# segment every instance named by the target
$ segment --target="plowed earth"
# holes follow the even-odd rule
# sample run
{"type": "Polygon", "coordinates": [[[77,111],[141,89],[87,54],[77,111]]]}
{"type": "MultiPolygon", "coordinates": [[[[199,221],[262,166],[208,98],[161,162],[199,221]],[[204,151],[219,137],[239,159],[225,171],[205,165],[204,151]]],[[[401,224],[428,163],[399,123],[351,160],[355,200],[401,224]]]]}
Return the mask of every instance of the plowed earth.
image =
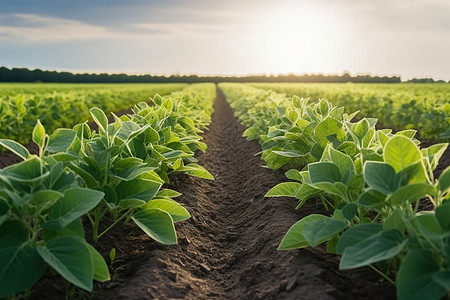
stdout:
{"type": "MultiPolygon", "coordinates": [[[[339,261],[338,257],[327,253],[323,246],[292,251],[277,251],[277,247],[288,228],[302,217],[312,213],[326,213],[316,201],[309,201],[299,212],[295,210],[296,200],[289,198],[264,198],[264,194],[272,187],[285,180],[283,173],[262,168],[260,157],[255,155],[261,148],[257,142],[244,140],[241,135],[245,129],[235,118],[222,93],[219,89],[210,127],[203,135],[204,141],[208,146],[206,153],[198,155],[199,163],[213,174],[215,182],[181,175],[173,177],[170,187],[184,194],[177,199],[191,214],[191,219],[176,224],[179,244],[174,246],[165,246],[154,242],[133,225],[118,226],[94,245],[106,258],[113,247],[117,250],[116,260],[113,264],[117,278],[111,282],[97,285],[93,294],[78,294],[82,298],[109,299],[395,299],[395,288],[369,268],[340,272],[338,268],[339,261]]],[[[63,282],[48,271],[46,276],[33,290],[32,299],[63,299],[67,289],[63,282]]]]}

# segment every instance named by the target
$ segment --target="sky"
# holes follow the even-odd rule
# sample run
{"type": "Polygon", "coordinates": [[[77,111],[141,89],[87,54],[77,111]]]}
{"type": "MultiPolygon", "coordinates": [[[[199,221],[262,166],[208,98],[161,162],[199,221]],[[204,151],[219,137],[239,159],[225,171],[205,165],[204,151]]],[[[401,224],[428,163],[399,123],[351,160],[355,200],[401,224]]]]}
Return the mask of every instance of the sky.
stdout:
{"type": "Polygon", "coordinates": [[[39,0],[0,0],[0,65],[8,67],[23,67],[34,69],[97,73],[162,74],[232,75],[305,73],[341,74],[346,71],[352,74],[396,75],[406,79],[417,77],[429,77],[450,81],[450,0],[277,0],[230,0],[226,1],[206,0],[181,1],[177,0],[39,0]]]}

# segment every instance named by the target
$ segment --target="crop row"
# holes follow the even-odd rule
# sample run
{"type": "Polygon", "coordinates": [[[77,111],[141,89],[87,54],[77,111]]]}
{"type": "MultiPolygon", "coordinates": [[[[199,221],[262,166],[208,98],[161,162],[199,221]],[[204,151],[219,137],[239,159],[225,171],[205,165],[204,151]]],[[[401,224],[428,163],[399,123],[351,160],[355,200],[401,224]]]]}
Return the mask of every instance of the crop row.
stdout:
{"type": "Polygon", "coordinates": [[[0,139],[0,144],[21,157],[24,161],[0,170],[0,278],[0,298],[28,290],[43,276],[46,263],[71,284],[89,291],[93,290],[93,280],[106,281],[110,279],[108,268],[103,257],[86,241],[81,217],[91,223],[94,243],[116,225],[133,222],[154,240],[164,244],[177,244],[177,239],[174,223],[185,220],[190,217],[186,209],[174,200],[180,193],[163,187],[171,174],[176,172],[213,180],[210,173],[196,163],[194,153],[197,149],[203,151],[207,148],[198,134],[209,123],[215,94],[214,84],[198,84],[186,87],[183,91],[175,93],[168,97],[154,96],[150,103],[140,102],[134,106],[133,113],[119,117],[113,114],[114,120],[111,124],[102,110],[96,107],[90,109],[90,113],[98,128],[97,132],[92,130],[87,122],[75,125],[72,129],[57,129],[49,135],[39,120],[32,131],[32,140],[39,148],[39,155],[32,155],[20,144],[12,140],[0,139]],[[106,228],[100,233],[99,228],[106,228]]]}
{"type": "Polygon", "coordinates": [[[290,196],[299,200],[298,209],[311,199],[319,199],[325,207],[333,209],[330,215],[310,214],[293,225],[282,240],[279,249],[285,250],[316,246],[326,242],[328,252],[341,255],[340,270],[369,266],[397,287],[398,299],[439,299],[450,292],[450,166],[436,179],[432,173],[449,144],[443,143],[420,149],[418,140],[414,138],[415,130],[405,130],[392,134],[390,129],[375,130],[377,119],[363,118],[357,122],[351,121],[356,114],[346,114],[343,107],[337,107],[323,99],[310,105],[307,99],[297,97],[287,98],[272,91],[265,91],[239,84],[220,84],[236,114],[248,128],[243,134],[251,139],[259,139],[262,147],[262,157],[270,169],[287,168],[286,177],[291,180],[277,185],[267,192],[266,197],[290,196]],[[421,205],[427,207],[427,211],[420,209],[421,205]]]}
{"type": "Polygon", "coordinates": [[[174,91],[182,89],[187,84],[143,84],[123,85],[117,84],[111,85],[91,84],[0,84],[1,89],[0,96],[0,132],[0,138],[12,139],[22,143],[30,142],[31,133],[38,117],[49,133],[58,128],[64,128],[71,127],[78,123],[82,122],[90,117],[89,112],[90,107],[98,107],[107,113],[127,109],[139,102],[144,101],[155,94],[166,95],[174,91]]]}
{"type": "Polygon", "coordinates": [[[359,110],[362,116],[376,117],[383,126],[391,126],[396,129],[417,129],[421,138],[436,139],[450,139],[450,84],[337,84],[273,83],[256,83],[250,85],[259,88],[268,89],[291,96],[296,95],[310,99],[315,102],[322,98],[332,101],[334,105],[344,106],[348,112],[359,110]]]}

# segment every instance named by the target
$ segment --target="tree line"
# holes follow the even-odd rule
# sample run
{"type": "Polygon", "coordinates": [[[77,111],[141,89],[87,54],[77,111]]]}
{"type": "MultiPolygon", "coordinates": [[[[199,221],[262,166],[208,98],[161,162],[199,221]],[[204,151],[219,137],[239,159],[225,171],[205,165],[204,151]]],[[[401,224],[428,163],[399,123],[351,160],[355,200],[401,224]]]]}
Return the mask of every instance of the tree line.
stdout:
{"type": "MultiPolygon", "coordinates": [[[[209,82],[306,82],[329,83],[343,83],[347,82],[362,83],[401,83],[401,78],[397,76],[383,76],[361,75],[352,76],[348,72],[341,75],[308,74],[300,75],[293,74],[283,75],[257,75],[235,76],[219,76],[177,75],[166,76],[152,75],[147,74],[143,75],[131,75],[122,73],[118,74],[110,74],[104,73],[98,74],[78,73],[50,71],[45,71],[38,69],[31,70],[26,68],[14,68],[0,67],[0,82],[50,82],[73,83],[167,83],[182,82],[186,83],[209,82]]],[[[436,82],[431,78],[414,79],[410,82],[436,82]]]]}

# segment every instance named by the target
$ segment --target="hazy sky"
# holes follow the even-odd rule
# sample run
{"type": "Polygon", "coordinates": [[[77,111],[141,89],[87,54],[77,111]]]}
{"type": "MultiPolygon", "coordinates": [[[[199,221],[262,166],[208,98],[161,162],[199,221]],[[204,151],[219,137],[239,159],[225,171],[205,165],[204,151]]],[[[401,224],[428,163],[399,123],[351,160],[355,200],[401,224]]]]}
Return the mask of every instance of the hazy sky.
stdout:
{"type": "Polygon", "coordinates": [[[341,73],[346,70],[353,74],[366,73],[381,75],[400,75],[405,79],[413,77],[431,77],[438,79],[450,80],[450,0],[326,0],[268,1],[264,0],[236,1],[195,0],[191,1],[163,0],[159,1],[129,0],[74,0],[0,0],[0,64],[9,67],[22,67],[81,72],[118,72],[164,74],[181,73],[216,74],[341,73]]]}

